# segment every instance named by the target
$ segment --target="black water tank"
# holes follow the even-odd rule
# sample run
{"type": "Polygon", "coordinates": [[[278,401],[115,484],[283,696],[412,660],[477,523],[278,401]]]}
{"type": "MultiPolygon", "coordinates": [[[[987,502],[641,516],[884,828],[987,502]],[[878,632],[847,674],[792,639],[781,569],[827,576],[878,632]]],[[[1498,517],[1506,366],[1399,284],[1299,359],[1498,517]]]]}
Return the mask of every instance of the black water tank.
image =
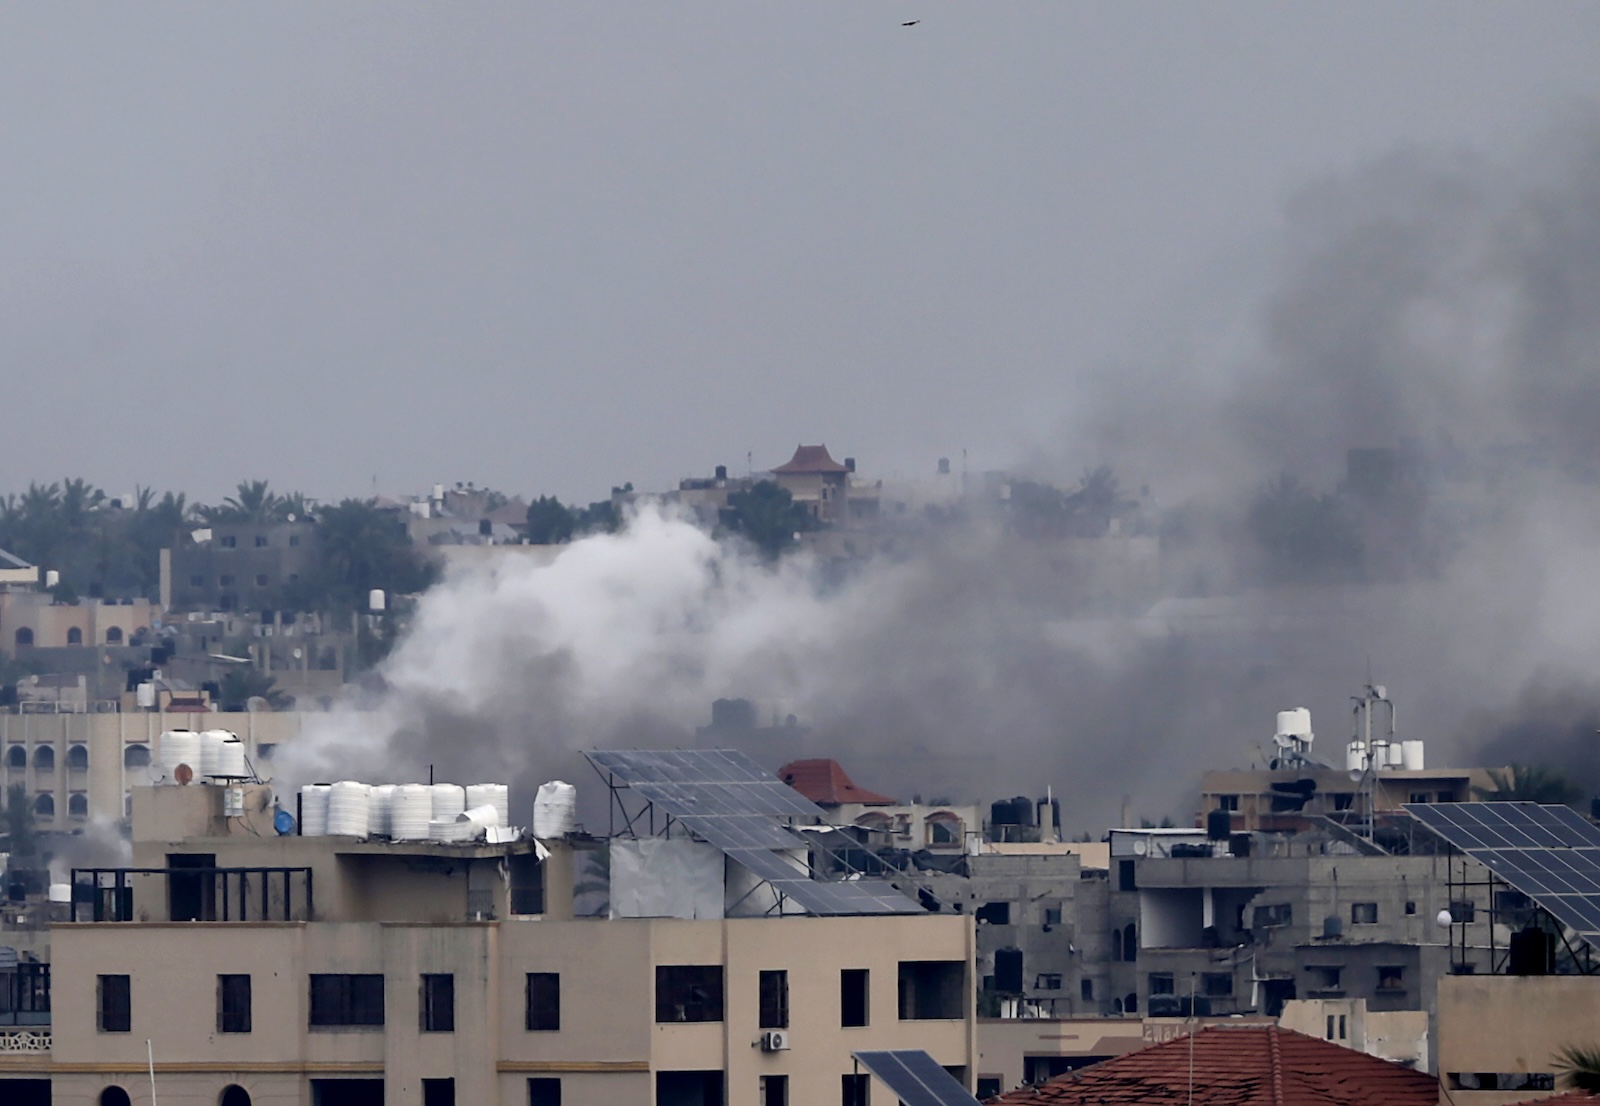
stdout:
{"type": "Polygon", "coordinates": [[[727,480],[727,465],[716,465],[714,471],[716,480],[727,480]]]}
{"type": "Polygon", "coordinates": [[[998,993],[1018,995],[1023,993],[1024,956],[1019,948],[1001,948],[995,952],[995,985],[998,993]]]}
{"type": "Polygon", "coordinates": [[[1251,854],[1252,840],[1250,833],[1232,834],[1229,839],[1229,852],[1231,856],[1248,858],[1251,854]]]}
{"type": "Polygon", "coordinates": [[[1529,927],[1511,935],[1509,949],[1509,974],[1518,976],[1547,975],[1553,973],[1555,960],[1555,935],[1534,927],[1529,927]]]}
{"type": "Polygon", "coordinates": [[[1219,841],[1228,839],[1232,830],[1232,817],[1230,811],[1218,808],[1209,812],[1207,816],[1207,835],[1210,840],[1219,841]]]}

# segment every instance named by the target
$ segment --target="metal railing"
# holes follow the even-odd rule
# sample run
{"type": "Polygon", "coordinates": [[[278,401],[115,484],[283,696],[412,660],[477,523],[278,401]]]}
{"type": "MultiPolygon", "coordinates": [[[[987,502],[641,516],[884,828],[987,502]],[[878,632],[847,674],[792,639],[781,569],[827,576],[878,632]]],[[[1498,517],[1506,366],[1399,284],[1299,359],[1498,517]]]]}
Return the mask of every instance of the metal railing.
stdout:
{"type": "Polygon", "coordinates": [[[159,914],[144,910],[144,921],[155,915],[174,921],[310,921],[315,917],[313,869],[309,867],[170,867],[153,868],[74,868],[71,872],[72,895],[71,921],[124,922],[136,920],[132,877],[165,877],[166,902],[159,914]]]}

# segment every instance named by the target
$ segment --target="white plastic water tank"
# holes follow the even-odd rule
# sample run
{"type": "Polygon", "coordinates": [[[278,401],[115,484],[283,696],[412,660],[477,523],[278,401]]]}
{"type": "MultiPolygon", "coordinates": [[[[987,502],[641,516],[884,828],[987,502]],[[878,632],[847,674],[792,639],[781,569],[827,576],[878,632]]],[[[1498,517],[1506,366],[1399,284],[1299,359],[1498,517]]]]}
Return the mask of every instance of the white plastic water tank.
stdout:
{"type": "Polygon", "coordinates": [[[496,809],[498,816],[498,825],[510,825],[509,804],[509,789],[507,784],[473,784],[466,787],[465,807],[469,810],[478,806],[491,805],[496,809]]]}
{"type": "Polygon", "coordinates": [[[538,789],[534,803],[533,824],[533,833],[536,838],[549,839],[561,837],[574,832],[576,825],[576,787],[560,780],[542,784],[538,789]]]}
{"type": "Polygon", "coordinates": [[[435,783],[430,788],[432,797],[431,818],[453,821],[465,808],[465,791],[459,784],[435,783]]]}
{"type": "Polygon", "coordinates": [[[188,765],[193,775],[199,775],[201,745],[199,733],[187,730],[164,731],[160,736],[158,758],[168,782],[173,782],[174,774],[179,764],[188,765]]]}
{"type": "Polygon", "coordinates": [[[469,808],[456,818],[460,832],[468,833],[473,838],[482,836],[487,829],[501,824],[498,810],[492,805],[485,805],[469,808]]]}
{"type": "Polygon", "coordinates": [[[1407,770],[1421,771],[1425,768],[1424,743],[1421,739],[1410,739],[1401,742],[1403,767],[1407,770]]]}
{"type": "Polygon", "coordinates": [[[1404,757],[1403,742],[1392,742],[1387,745],[1387,766],[1391,768],[1404,768],[1404,757]]]}
{"type": "Polygon", "coordinates": [[[199,776],[209,777],[219,773],[218,758],[224,741],[232,735],[220,729],[205,730],[199,735],[200,753],[199,776]]]}
{"type": "Polygon", "coordinates": [[[369,803],[367,835],[371,837],[376,836],[389,836],[391,832],[392,797],[397,785],[384,784],[371,787],[369,803]]]}
{"type": "Polygon", "coordinates": [[[327,784],[311,784],[303,786],[300,790],[300,832],[302,836],[322,836],[328,833],[329,796],[331,791],[331,786],[327,784]]]}
{"type": "Polygon", "coordinates": [[[420,784],[406,784],[396,786],[390,797],[389,830],[391,837],[397,840],[427,840],[429,836],[429,825],[432,814],[432,794],[429,786],[420,784]]]}
{"type": "Polygon", "coordinates": [[[242,741],[229,733],[219,745],[215,757],[215,768],[212,775],[219,777],[231,777],[238,778],[247,776],[245,747],[242,741]]]}
{"type": "Polygon", "coordinates": [[[367,832],[370,791],[369,785],[354,781],[341,781],[332,785],[328,798],[327,833],[334,836],[346,836],[365,837],[367,832]]]}
{"type": "Polygon", "coordinates": [[[1358,741],[1350,741],[1347,747],[1347,771],[1363,771],[1366,767],[1366,752],[1362,742],[1358,741]]]}
{"type": "Polygon", "coordinates": [[[72,899],[72,886],[69,882],[51,883],[48,888],[48,901],[52,903],[70,903],[72,899]]]}
{"type": "Polygon", "coordinates": [[[1312,733],[1309,709],[1303,707],[1277,712],[1277,735],[1291,736],[1305,740],[1310,740],[1312,733]]]}
{"type": "Polygon", "coordinates": [[[437,842],[455,842],[471,840],[473,828],[471,823],[457,821],[457,817],[448,818],[436,818],[429,821],[428,839],[437,842]]]}

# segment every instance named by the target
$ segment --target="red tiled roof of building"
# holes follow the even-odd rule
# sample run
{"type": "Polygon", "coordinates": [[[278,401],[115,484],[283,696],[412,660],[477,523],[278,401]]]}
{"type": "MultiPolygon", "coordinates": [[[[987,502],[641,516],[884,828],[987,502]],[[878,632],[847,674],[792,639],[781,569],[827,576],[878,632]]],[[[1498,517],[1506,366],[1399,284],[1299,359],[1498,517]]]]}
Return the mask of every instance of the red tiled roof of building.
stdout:
{"type": "Polygon", "coordinates": [[[870,805],[893,805],[898,801],[893,798],[856,786],[838,763],[831,759],[807,759],[789,762],[778,769],[779,778],[811,801],[820,805],[837,805],[845,803],[854,803],[870,805]]]}
{"type": "Polygon", "coordinates": [[[773,474],[844,474],[850,471],[846,466],[833,460],[825,445],[817,445],[813,446],[799,445],[790,461],[772,470],[773,474]]]}
{"type": "Polygon", "coordinates": [[[1437,1106],[1438,1082],[1433,1076],[1326,1041],[1275,1026],[1207,1026],[1192,1038],[1185,1036],[1111,1059],[1035,1087],[1016,1090],[991,1101],[1014,1106],[1055,1103],[1102,1106],[1211,1106],[1437,1106]],[[1193,1086],[1189,1083],[1192,1057],[1193,1086]]]}

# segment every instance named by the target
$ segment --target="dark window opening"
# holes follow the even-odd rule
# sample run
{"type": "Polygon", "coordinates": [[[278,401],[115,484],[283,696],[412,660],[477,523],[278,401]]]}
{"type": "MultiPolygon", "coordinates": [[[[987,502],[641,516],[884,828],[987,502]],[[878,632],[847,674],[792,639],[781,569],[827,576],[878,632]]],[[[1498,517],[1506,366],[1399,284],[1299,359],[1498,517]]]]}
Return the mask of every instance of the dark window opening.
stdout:
{"type": "Polygon", "coordinates": [[[224,1088],[219,1100],[219,1106],[251,1106],[251,1098],[248,1092],[241,1086],[235,1084],[231,1084],[224,1088]]]}
{"type": "Polygon", "coordinates": [[[1163,973],[1150,973],[1147,978],[1147,994],[1151,996],[1160,995],[1171,995],[1175,993],[1175,977],[1173,973],[1167,972],[1163,973]]]}
{"type": "Polygon", "coordinates": [[[1036,976],[1035,985],[1035,990],[1061,990],[1063,978],[1060,973],[1042,973],[1036,976]]]}
{"type": "Polygon", "coordinates": [[[527,1080],[528,1098],[528,1106],[562,1106],[560,1077],[532,1077],[527,1080]]]}
{"type": "Polygon", "coordinates": [[[121,1087],[113,1085],[103,1089],[97,1100],[99,1106],[131,1106],[131,1099],[127,1091],[121,1087]]]}
{"type": "Polygon", "coordinates": [[[965,1010],[965,963],[960,961],[902,961],[899,965],[899,1016],[901,1020],[942,1020],[963,1018],[965,1010]]]}
{"type": "Polygon", "coordinates": [[[697,1070],[693,1071],[661,1071],[656,1074],[656,1106],[724,1106],[725,1099],[724,1074],[721,1070],[697,1070]]]}
{"type": "Polygon", "coordinates": [[[1080,996],[1082,1001],[1089,1002],[1094,1000],[1094,987],[1093,980],[1089,978],[1082,978],[1080,981],[1080,996]]]}
{"type": "Polygon", "coordinates": [[[528,1031],[560,1031],[560,973],[541,972],[526,974],[526,1003],[525,1026],[528,1031]]]}
{"type": "Polygon", "coordinates": [[[545,913],[544,867],[535,853],[521,853],[510,856],[510,912],[515,915],[521,914],[532,915],[545,913]]]}
{"type": "Polygon", "coordinates": [[[980,923],[994,925],[1010,925],[1011,905],[1009,901],[988,902],[977,909],[974,913],[975,920],[980,923]]]}
{"type": "Polygon", "coordinates": [[[869,969],[842,969],[840,975],[841,1027],[866,1027],[869,1023],[869,969]]]}
{"type": "Polygon", "coordinates": [[[788,973],[782,970],[768,970],[759,972],[759,1013],[758,1027],[764,1029],[783,1029],[789,1026],[789,1006],[788,973]]]}
{"type": "Polygon", "coordinates": [[[976,1097],[981,1101],[985,1101],[990,1098],[998,1097],[1003,1092],[1003,1078],[994,1076],[979,1076],[977,1082],[976,1097]]]}
{"type": "Polygon", "coordinates": [[[1137,929],[1134,923],[1130,922],[1123,929],[1123,960],[1131,962],[1137,961],[1138,953],[1137,929]]]}
{"type": "Polygon", "coordinates": [[[719,1022],[723,1020],[724,998],[723,968],[719,965],[704,966],[679,965],[656,967],[656,1022],[719,1022]]]}
{"type": "Polygon", "coordinates": [[[1351,924],[1376,924],[1378,920],[1378,908],[1376,902],[1360,902],[1351,904],[1351,924]]]}
{"type": "Polygon", "coordinates": [[[360,1026],[374,1027],[384,1025],[384,977],[380,974],[312,974],[310,978],[310,1026],[315,1027],[360,1026]]]}
{"type": "Polygon", "coordinates": [[[1404,968],[1400,966],[1380,966],[1377,970],[1377,990],[1382,991],[1398,991],[1404,989],[1404,968]]]}
{"type": "Polygon", "coordinates": [[[53,771],[55,766],[55,752],[53,747],[49,745],[41,745],[36,747],[34,754],[34,766],[36,771],[53,771]]]}
{"type": "Polygon", "coordinates": [[[1232,973],[1222,972],[1210,972],[1202,974],[1202,993],[1208,997],[1231,997],[1234,993],[1234,979],[1232,973]]]}
{"type": "Polygon", "coordinates": [[[1138,999],[1136,993],[1129,993],[1125,998],[1123,1004],[1124,1011],[1129,1014],[1137,1014],[1139,1009],[1138,999]]]}
{"type": "Polygon", "coordinates": [[[1334,811],[1348,811],[1353,809],[1355,796],[1354,793],[1343,792],[1339,793],[1332,793],[1334,811]]]}
{"type": "Polygon", "coordinates": [[[167,854],[168,907],[170,921],[216,921],[215,876],[211,871],[186,872],[182,869],[216,869],[216,854],[167,854]]]}
{"type": "Polygon", "coordinates": [[[252,1011],[251,976],[247,974],[222,974],[217,976],[218,1021],[218,1033],[252,1033],[252,1011]]]}
{"type": "Polygon", "coordinates": [[[1412,916],[1416,914],[1416,902],[1407,900],[1404,905],[1404,914],[1408,916],[1412,916]]]}
{"type": "Polygon", "coordinates": [[[1252,916],[1252,928],[1262,928],[1284,926],[1292,924],[1292,904],[1283,903],[1255,907],[1252,916]]]}
{"type": "Polygon", "coordinates": [[[455,1106],[455,1078],[423,1078],[422,1083],[422,1106],[455,1106]]]}
{"type": "Polygon", "coordinates": [[[151,753],[149,747],[141,744],[131,744],[125,749],[124,760],[125,768],[141,768],[148,767],[151,762],[151,753]]]}
{"type": "Polygon", "coordinates": [[[425,1032],[453,1032],[455,1028],[454,1021],[454,990],[452,974],[424,974],[421,978],[421,1029],[425,1032]]]}
{"type": "Polygon", "coordinates": [[[25,747],[19,744],[8,747],[6,755],[6,764],[7,768],[15,770],[25,769],[27,765],[27,755],[25,747]]]}
{"type": "Polygon", "coordinates": [[[760,1080],[760,1106],[788,1106],[788,1077],[784,1075],[761,1075],[760,1080]]]}
{"type": "Polygon", "coordinates": [[[1340,991],[1342,981],[1342,966],[1311,966],[1307,969],[1311,976],[1312,991],[1340,991]]]}
{"type": "Polygon", "coordinates": [[[1058,906],[1056,907],[1045,907],[1043,914],[1043,925],[1048,927],[1051,926],[1060,925],[1062,921],[1062,908],[1058,906]]]}
{"type": "Polygon", "coordinates": [[[21,648],[31,647],[34,643],[34,633],[32,629],[28,627],[23,627],[16,630],[14,636],[14,642],[16,647],[21,648]]]}
{"type": "Polygon", "coordinates": [[[1118,862],[1119,891],[1129,892],[1137,890],[1135,863],[1132,859],[1125,859],[1118,862]]]}
{"type": "Polygon", "coordinates": [[[83,644],[83,633],[80,627],[72,627],[68,629],[66,642],[70,646],[77,646],[83,644]]]}
{"type": "Polygon", "coordinates": [[[87,746],[80,744],[74,744],[68,747],[66,758],[67,768],[74,770],[86,770],[89,766],[89,752],[87,746]]]}
{"type": "Polygon", "coordinates": [[[384,1106],[384,1079],[329,1078],[311,1079],[311,1106],[384,1106]]]}
{"type": "Polygon", "coordinates": [[[256,535],[254,540],[255,548],[263,548],[268,547],[269,541],[268,537],[265,535],[256,535]]]}
{"type": "Polygon", "coordinates": [[[1475,903],[1471,901],[1459,901],[1450,903],[1448,908],[1452,921],[1456,923],[1472,923],[1475,919],[1475,903]]]}
{"type": "Polygon", "coordinates": [[[841,1106],[869,1106],[869,1088],[870,1076],[863,1074],[847,1074],[842,1076],[841,1099],[841,1106]]]}
{"type": "Polygon", "coordinates": [[[1493,1072],[1457,1072],[1446,1074],[1453,1089],[1492,1091],[1546,1091],[1555,1089],[1556,1078],[1554,1073],[1532,1072],[1497,1073],[1493,1072]]]}
{"type": "Polygon", "coordinates": [[[116,1032],[123,1033],[131,1031],[131,984],[129,975],[99,975],[97,990],[97,1027],[100,1032],[116,1032]]]}

